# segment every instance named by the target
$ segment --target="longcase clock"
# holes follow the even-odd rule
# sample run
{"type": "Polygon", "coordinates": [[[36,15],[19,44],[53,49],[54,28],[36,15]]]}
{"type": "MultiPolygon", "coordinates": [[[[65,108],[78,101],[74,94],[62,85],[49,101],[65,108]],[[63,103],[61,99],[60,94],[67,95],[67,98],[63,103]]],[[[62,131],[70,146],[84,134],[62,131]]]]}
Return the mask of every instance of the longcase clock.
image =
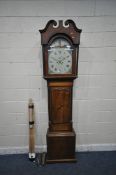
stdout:
{"type": "Polygon", "coordinates": [[[49,125],[46,136],[47,140],[47,163],[62,162],[76,162],[75,153],[75,148],[76,136],[75,132],[73,128],[72,117],[72,99],[73,81],[77,76],[79,46],[80,40],[80,36],[81,30],[77,28],[75,24],[72,20],[68,20],[64,22],[61,19],[58,23],[54,20],[50,20],[44,29],[40,30],[41,36],[41,41],[43,52],[43,77],[47,80],[48,88],[48,103],[49,121],[49,125]]]}

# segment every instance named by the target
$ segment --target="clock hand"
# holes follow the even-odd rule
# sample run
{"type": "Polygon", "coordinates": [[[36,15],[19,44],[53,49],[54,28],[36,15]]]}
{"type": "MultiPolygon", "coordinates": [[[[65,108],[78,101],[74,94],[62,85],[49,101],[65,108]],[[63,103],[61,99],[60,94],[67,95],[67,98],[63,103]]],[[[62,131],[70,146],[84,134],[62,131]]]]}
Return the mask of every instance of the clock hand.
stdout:
{"type": "Polygon", "coordinates": [[[52,60],[57,61],[57,59],[53,57],[52,58],[51,56],[52,60]]]}

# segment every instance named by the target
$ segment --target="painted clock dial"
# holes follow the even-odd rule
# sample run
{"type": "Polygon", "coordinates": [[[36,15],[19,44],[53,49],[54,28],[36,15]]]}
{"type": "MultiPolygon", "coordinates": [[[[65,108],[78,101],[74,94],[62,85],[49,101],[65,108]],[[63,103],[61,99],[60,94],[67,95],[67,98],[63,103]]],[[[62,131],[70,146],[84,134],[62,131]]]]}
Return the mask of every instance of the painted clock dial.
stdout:
{"type": "Polygon", "coordinates": [[[62,38],[57,38],[59,39],[55,39],[50,46],[50,49],[48,51],[48,68],[49,74],[71,74],[72,72],[72,49],[70,44],[66,39],[62,38]]]}

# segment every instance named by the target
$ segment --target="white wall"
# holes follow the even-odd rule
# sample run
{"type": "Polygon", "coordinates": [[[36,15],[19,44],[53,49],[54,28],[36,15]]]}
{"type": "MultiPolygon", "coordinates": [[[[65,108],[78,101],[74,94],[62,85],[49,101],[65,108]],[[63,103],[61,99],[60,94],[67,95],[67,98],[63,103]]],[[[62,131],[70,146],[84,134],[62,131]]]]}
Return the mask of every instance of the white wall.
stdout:
{"type": "Polygon", "coordinates": [[[19,152],[28,152],[28,99],[33,98],[35,106],[36,118],[36,144],[39,148],[46,144],[46,139],[45,137],[48,123],[47,96],[47,89],[46,82],[42,77],[42,55],[39,30],[44,28],[48,20],[52,19],[56,20],[63,19],[63,20],[70,19],[74,20],[78,28],[82,29],[80,48],[78,79],[74,82],[73,116],[74,126],[77,136],[77,150],[116,150],[116,9],[116,0],[68,0],[40,0],[26,1],[20,0],[5,0],[0,2],[0,154],[19,152]]]}

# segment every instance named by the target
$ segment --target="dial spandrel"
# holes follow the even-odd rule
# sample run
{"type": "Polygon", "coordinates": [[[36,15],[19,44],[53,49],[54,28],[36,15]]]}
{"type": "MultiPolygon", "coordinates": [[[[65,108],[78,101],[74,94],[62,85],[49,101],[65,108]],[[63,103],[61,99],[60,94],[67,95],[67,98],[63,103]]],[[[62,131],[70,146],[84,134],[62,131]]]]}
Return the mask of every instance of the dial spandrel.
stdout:
{"type": "Polygon", "coordinates": [[[48,54],[48,69],[50,74],[71,74],[72,72],[72,50],[71,46],[68,42],[67,40],[63,39],[59,38],[61,39],[57,39],[51,44],[48,54]]]}

